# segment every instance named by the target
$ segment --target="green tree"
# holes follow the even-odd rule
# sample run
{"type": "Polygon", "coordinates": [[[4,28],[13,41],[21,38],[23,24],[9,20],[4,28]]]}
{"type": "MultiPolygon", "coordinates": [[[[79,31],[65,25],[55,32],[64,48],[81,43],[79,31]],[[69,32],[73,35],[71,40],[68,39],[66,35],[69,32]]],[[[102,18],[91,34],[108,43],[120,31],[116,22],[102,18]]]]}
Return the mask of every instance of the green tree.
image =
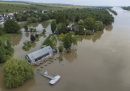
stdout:
{"type": "Polygon", "coordinates": [[[75,34],[85,34],[84,28],[85,29],[84,21],[82,20],[81,19],[78,23],[79,27],[79,30],[75,32],[77,33],[75,34]]]}
{"type": "Polygon", "coordinates": [[[52,21],[51,23],[51,27],[53,34],[55,32],[56,28],[56,21],[52,21]]]}
{"type": "Polygon", "coordinates": [[[1,49],[0,54],[0,63],[2,63],[6,61],[6,60],[12,56],[14,51],[9,41],[0,41],[0,51],[1,49]]]}
{"type": "Polygon", "coordinates": [[[38,21],[37,18],[32,16],[33,17],[28,17],[27,20],[28,23],[36,23],[38,21]]]}
{"type": "Polygon", "coordinates": [[[43,44],[43,45],[50,46],[53,48],[56,46],[57,42],[55,36],[51,35],[47,37],[43,44]]]}
{"type": "Polygon", "coordinates": [[[31,65],[26,62],[28,61],[22,60],[13,59],[9,60],[5,63],[4,68],[4,76],[5,86],[8,88],[15,88],[20,86],[24,84],[24,82],[32,78],[33,78],[33,70],[31,65]]]}
{"type": "Polygon", "coordinates": [[[26,32],[28,32],[28,28],[29,29],[27,25],[25,25],[24,28],[26,32]]]}
{"type": "Polygon", "coordinates": [[[59,52],[62,53],[64,49],[62,45],[61,44],[58,48],[59,52]]]}
{"type": "Polygon", "coordinates": [[[85,26],[85,28],[89,30],[93,30],[94,28],[95,22],[94,18],[89,17],[91,18],[86,18],[84,22],[85,26]]]}
{"type": "Polygon", "coordinates": [[[0,25],[0,35],[4,34],[3,33],[3,29],[0,25]]]}
{"type": "Polygon", "coordinates": [[[20,27],[16,21],[12,20],[8,19],[10,20],[7,20],[4,24],[4,31],[8,33],[16,33],[20,32],[20,27]]]}
{"type": "Polygon", "coordinates": [[[77,44],[77,43],[76,39],[72,33],[67,33],[64,38],[63,41],[63,45],[66,50],[70,49],[72,44],[77,44]]]}
{"type": "Polygon", "coordinates": [[[40,19],[41,23],[43,21],[45,21],[49,19],[49,17],[47,14],[43,14],[41,17],[41,21],[40,19]]]}
{"type": "Polygon", "coordinates": [[[70,49],[71,47],[71,42],[69,36],[65,36],[64,41],[63,39],[63,44],[65,49],[70,49]]]}
{"type": "Polygon", "coordinates": [[[66,25],[63,23],[59,23],[57,26],[57,28],[56,32],[60,34],[60,33],[64,33],[67,32],[66,29],[66,25]]]}
{"type": "Polygon", "coordinates": [[[100,21],[96,21],[95,24],[95,30],[98,31],[102,31],[104,27],[103,23],[100,21]]]}

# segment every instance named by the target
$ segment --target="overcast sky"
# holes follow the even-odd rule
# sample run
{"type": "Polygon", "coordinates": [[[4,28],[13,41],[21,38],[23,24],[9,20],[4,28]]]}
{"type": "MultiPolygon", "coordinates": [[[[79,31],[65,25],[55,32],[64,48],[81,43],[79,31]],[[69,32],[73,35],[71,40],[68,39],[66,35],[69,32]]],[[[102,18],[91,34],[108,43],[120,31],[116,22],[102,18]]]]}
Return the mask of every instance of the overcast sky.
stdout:
{"type": "Polygon", "coordinates": [[[29,1],[41,3],[41,2],[44,3],[60,3],[69,4],[82,5],[87,5],[98,6],[96,5],[101,6],[103,6],[101,5],[106,6],[106,5],[109,6],[130,6],[130,0],[15,0],[18,1],[29,1]]]}

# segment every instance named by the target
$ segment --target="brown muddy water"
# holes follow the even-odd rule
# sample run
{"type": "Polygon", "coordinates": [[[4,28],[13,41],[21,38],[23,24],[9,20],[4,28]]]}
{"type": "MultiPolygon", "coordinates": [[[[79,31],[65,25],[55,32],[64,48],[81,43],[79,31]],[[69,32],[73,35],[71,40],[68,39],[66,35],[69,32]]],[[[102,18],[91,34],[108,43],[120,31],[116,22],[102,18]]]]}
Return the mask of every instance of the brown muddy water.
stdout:
{"type": "MultiPolygon", "coordinates": [[[[40,69],[40,68],[47,69],[50,73],[54,73],[59,74],[62,76],[61,80],[54,86],[50,86],[48,83],[48,79],[41,77],[36,71],[35,74],[34,79],[27,82],[21,87],[14,89],[8,90],[4,88],[2,84],[2,80],[0,80],[0,91],[130,91],[130,39],[130,12],[128,11],[122,10],[121,8],[115,7],[116,8],[112,8],[117,11],[118,15],[116,16],[115,17],[115,22],[113,23],[113,27],[111,26],[106,28],[103,32],[99,32],[91,36],[88,36],[84,38],[80,38],[77,46],[75,50],[74,48],[71,53],[62,55],[63,59],[64,60],[59,60],[57,59],[52,61],[48,61],[47,63],[35,68],[35,70],[40,69]]],[[[15,53],[19,56],[20,53],[15,53]]],[[[0,78],[2,78],[1,74],[0,78]]]]}

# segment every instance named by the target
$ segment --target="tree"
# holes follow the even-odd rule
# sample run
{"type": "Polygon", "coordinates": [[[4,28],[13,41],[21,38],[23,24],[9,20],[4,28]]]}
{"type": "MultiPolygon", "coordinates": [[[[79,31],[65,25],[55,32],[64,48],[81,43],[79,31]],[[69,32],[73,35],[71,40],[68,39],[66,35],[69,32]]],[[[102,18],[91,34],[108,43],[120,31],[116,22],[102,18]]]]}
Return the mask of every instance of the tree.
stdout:
{"type": "Polygon", "coordinates": [[[55,32],[56,28],[56,21],[52,21],[51,23],[51,27],[53,34],[55,32]]]}
{"type": "Polygon", "coordinates": [[[0,35],[4,34],[3,33],[3,29],[4,28],[0,27],[0,35]]]}
{"type": "Polygon", "coordinates": [[[24,28],[27,33],[28,31],[28,26],[26,25],[25,24],[24,28]]]}
{"type": "Polygon", "coordinates": [[[37,18],[32,16],[33,17],[28,17],[27,20],[28,23],[36,23],[38,21],[37,18]]]}
{"type": "Polygon", "coordinates": [[[43,14],[41,17],[41,21],[40,19],[41,23],[43,21],[45,21],[49,19],[49,17],[47,14],[43,14]]]}
{"type": "Polygon", "coordinates": [[[90,18],[86,18],[84,22],[85,26],[85,28],[89,30],[93,30],[94,28],[95,21],[94,18],[88,17],[90,18]]]}
{"type": "Polygon", "coordinates": [[[32,78],[33,78],[33,70],[31,65],[27,63],[28,62],[24,60],[12,59],[10,60],[9,60],[5,63],[4,68],[4,76],[5,86],[8,88],[15,88],[24,84],[24,82],[32,78]]]}
{"type": "Polygon", "coordinates": [[[85,29],[84,25],[84,21],[82,20],[81,19],[78,23],[79,26],[79,30],[75,32],[77,33],[75,34],[85,34],[84,28],[85,29]]]}
{"type": "Polygon", "coordinates": [[[77,43],[77,42],[76,38],[72,32],[67,33],[64,37],[63,41],[63,45],[66,50],[70,49],[72,44],[76,45],[77,43]]]}
{"type": "Polygon", "coordinates": [[[95,24],[95,30],[98,31],[102,31],[104,27],[102,22],[100,21],[96,21],[95,24]]]}
{"type": "Polygon", "coordinates": [[[0,51],[1,49],[0,54],[0,63],[4,63],[6,60],[12,56],[14,51],[9,41],[0,41],[0,51]]]}
{"type": "Polygon", "coordinates": [[[32,33],[30,37],[31,42],[34,42],[36,39],[34,35],[32,33]]]}
{"type": "Polygon", "coordinates": [[[63,41],[64,48],[68,50],[69,49],[71,48],[71,42],[69,36],[65,36],[65,37],[63,41]]]}
{"type": "Polygon", "coordinates": [[[16,33],[20,32],[19,29],[20,31],[20,27],[16,21],[12,20],[8,19],[10,20],[7,20],[4,24],[4,31],[8,33],[16,33]]]}
{"type": "Polygon", "coordinates": [[[58,48],[60,53],[62,53],[64,48],[63,47],[61,44],[58,48]]]}
{"type": "Polygon", "coordinates": [[[63,23],[59,23],[57,26],[57,30],[55,31],[59,34],[62,33],[66,33],[67,32],[66,29],[66,25],[63,23]]]}

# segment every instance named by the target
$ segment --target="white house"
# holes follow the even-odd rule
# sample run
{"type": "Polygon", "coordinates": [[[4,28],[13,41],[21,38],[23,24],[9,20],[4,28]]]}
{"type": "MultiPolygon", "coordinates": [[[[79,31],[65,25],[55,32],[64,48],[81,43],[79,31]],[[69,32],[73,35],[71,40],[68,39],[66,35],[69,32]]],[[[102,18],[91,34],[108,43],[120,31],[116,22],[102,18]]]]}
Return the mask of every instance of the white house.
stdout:
{"type": "Polygon", "coordinates": [[[45,47],[41,49],[26,55],[27,56],[25,56],[29,63],[32,64],[36,64],[41,62],[45,60],[43,59],[46,59],[52,56],[53,54],[53,50],[50,46],[46,46],[48,47],[45,47]]]}
{"type": "Polygon", "coordinates": [[[47,13],[47,10],[42,10],[43,15],[45,13],[47,13]]]}
{"type": "Polygon", "coordinates": [[[4,22],[4,18],[1,14],[0,17],[0,22],[4,22]]]}
{"type": "Polygon", "coordinates": [[[14,17],[14,13],[8,13],[7,17],[10,19],[13,19],[14,17]]]}

